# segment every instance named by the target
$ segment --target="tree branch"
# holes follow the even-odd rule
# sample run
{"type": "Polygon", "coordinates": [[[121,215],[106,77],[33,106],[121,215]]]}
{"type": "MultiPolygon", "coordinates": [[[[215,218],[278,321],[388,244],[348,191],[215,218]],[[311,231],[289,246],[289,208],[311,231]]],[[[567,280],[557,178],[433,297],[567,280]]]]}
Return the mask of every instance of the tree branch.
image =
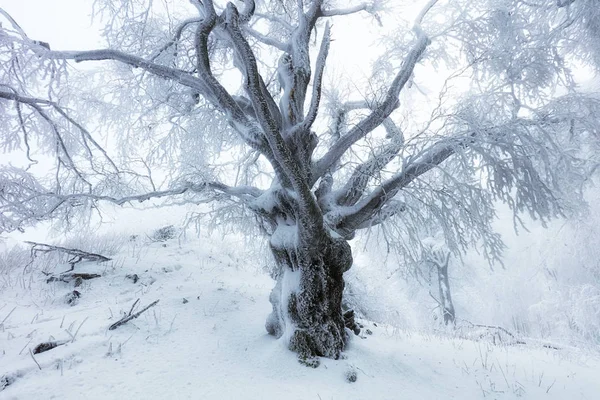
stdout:
{"type": "MultiPolygon", "coordinates": [[[[133,308],[133,306],[129,313],[129,314],[126,315],[118,321],[110,325],[108,329],[111,330],[117,329],[120,326],[130,321],[139,317],[139,316],[150,308],[154,306],[159,303],[159,300],[156,300],[148,305],[138,312],[132,314],[133,308]]],[[[139,302],[139,298],[134,304],[134,306],[139,302]]]]}
{"type": "Polygon", "coordinates": [[[383,123],[398,106],[398,99],[399,95],[412,74],[417,63],[418,63],[429,43],[429,39],[420,31],[417,35],[417,41],[405,59],[401,69],[396,76],[387,92],[385,99],[381,104],[374,108],[370,115],[361,121],[345,135],[338,140],[323,157],[314,164],[312,177],[313,181],[312,184],[327,171],[330,167],[334,165],[351,146],[383,123]]]}
{"type": "MultiPolygon", "coordinates": [[[[80,200],[106,201],[120,206],[132,202],[144,202],[149,200],[180,195],[188,192],[203,193],[212,190],[219,192],[227,196],[239,199],[244,204],[252,208],[252,202],[263,193],[260,189],[250,186],[243,186],[231,187],[219,182],[208,182],[197,184],[188,183],[173,189],[161,191],[156,191],[138,195],[127,196],[119,198],[105,195],[98,195],[90,193],[79,193],[63,195],[49,192],[42,192],[43,188],[24,186],[19,189],[27,193],[27,197],[20,198],[16,201],[10,198],[16,197],[10,192],[0,192],[0,211],[2,216],[1,223],[14,227],[11,229],[19,229],[20,224],[26,220],[45,220],[63,205],[75,206],[80,200]],[[25,217],[16,224],[10,219],[10,215],[21,215],[25,217]],[[32,202],[36,207],[27,207],[32,202]]],[[[219,200],[218,194],[214,194],[212,200],[219,200]]]]}
{"type": "MultiPolygon", "coordinates": [[[[102,49],[87,51],[47,51],[44,55],[52,59],[76,60],[76,62],[109,60],[117,61],[140,68],[162,78],[170,79],[184,86],[191,88],[207,97],[216,107],[229,116],[236,130],[249,145],[260,151],[264,150],[260,138],[260,134],[254,129],[246,116],[233,99],[208,70],[204,69],[199,73],[201,80],[184,71],[151,62],[142,58],[111,49],[102,49]]],[[[200,26],[204,26],[208,22],[204,21],[200,26]]],[[[204,67],[205,63],[201,62],[199,66],[204,67]]]]}
{"type": "Polygon", "coordinates": [[[366,11],[370,8],[368,3],[363,3],[355,6],[342,9],[338,9],[322,10],[321,12],[321,16],[325,17],[342,16],[354,14],[362,11],[366,11]]]}
{"type": "Polygon", "coordinates": [[[334,196],[337,204],[344,206],[354,205],[363,195],[369,181],[377,175],[387,164],[393,160],[400,150],[404,147],[404,143],[401,137],[394,137],[390,143],[383,147],[380,151],[369,158],[368,160],[356,167],[352,175],[343,188],[336,192],[334,196]]]}
{"type": "Polygon", "coordinates": [[[330,26],[327,22],[325,29],[315,67],[316,71],[314,80],[312,97],[310,107],[306,117],[302,124],[304,129],[310,129],[316,119],[318,112],[322,89],[322,80],[327,58],[330,45],[330,26]]]}
{"type": "Polygon", "coordinates": [[[278,70],[281,82],[284,89],[281,100],[281,110],[285,122],[292,127],[304,119],[304,107],[306,96],[307,88],[310,82],[311,73],[310,56],[310,35],[320,15],[323,0],[313,0],[307,13],[304,13],[301,1],[298,6],[299,20],[299,24],[293,31],[290,43],[290,51],[282,56],[278,70]]]}
{"type": "Polygon", "coordinates": [[[190,25],[201,22],[203,20],[197,17],[195,18],[191,18],[186,20],[182,22],[176,27],[175,32],[172,39],[165,43],[161,48],[156,51],[154,55],[150,57],[150,61],[154,61],[165,51],[169,48],[177,43],[180,39],[185,29],[190,25]]]}
{"type": "MultiPolygon", "coordinates": [[[[93,138],[90,132],[84,127],[70,116],[68,114],[63,108],[53,101],[25,96],[20,95],[13,89],[6,85],[2,85],[10,88],[14,92],[8,92],[0,91],[0,98],[11,100],[13,100],[18,103],[27,104],[31,106],[36,105],[45,105],[50,106],[53,108],[70,123],[80,130],[85,144],[86,137],[93,144],[96,149],[100,151],[113,168],[115,172],[119,172],[116,165],[107,153],[105,149],[100,146],[93,138]]],[[[88,147],[88,151],[90,151],[88,147]]]]}
{"type": "Polygon", "coordinates": [[[420,176],[427,172],[447,159],[455,153],[455,149],[458,143],[454,142],[443,141],[433,145],[420,159],[413,162],[407,166],[401,171],[389,179],[372,191],[370,195],[360,201],[354,206],[348,208],[337,224],[338,227],[347,230],[352,231],[356,229],[366,221],[370,219],[388,202],[396,195],[399,190],[408,185],[420,176]]]}
{"type": "Polygon", "coordinates": [[[239,19],[238,11],[233,4],[229,3],[226,10],[226,28],[231,36],[233,46],[239,59],[243,63],[246,89],[248,95],[254,106],[257,116],[267,140],[276,160],[281,166],[298,196],[298,202],[303,220],[298,222],[304,233],[312,232],[316,237],[322,230],[322,215],[318,206],[303,175],[288,146],[280,133],[276,122],[271,115],[267,100],[265,101],[255,57],[248,43],[242,34],[238,23],[239,19]]]}
{"type": "Polygon", "coordinates": [[[262,43],[275,48],[281,51],[285,52],[289,52],[289,45],[281,42],[275,39],[269,37],[249,27],[245,27],[244,29],[248,34],[256,39],[262,43]]]}

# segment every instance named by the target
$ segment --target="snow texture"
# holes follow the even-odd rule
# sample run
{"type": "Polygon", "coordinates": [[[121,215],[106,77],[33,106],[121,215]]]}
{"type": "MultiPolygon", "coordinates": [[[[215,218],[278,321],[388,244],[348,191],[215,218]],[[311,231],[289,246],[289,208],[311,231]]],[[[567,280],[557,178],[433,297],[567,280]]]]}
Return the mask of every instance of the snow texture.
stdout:
{"type": "MultiPolygon", "coordinates": [[[[362,336],[353,338],[342,360],[321,359],[321,367],[314,369],[300,365],[295,354],[287,350],[287,343],[266,334],[262,323],[271,310],[267,296],[273,284],[267,274],[255,267],[261,261],[250,259],[242,239],[236,236],[169,239],[164,242],[149,242],[140,235],[120,242],[111,264],[78,264],[77,271],[102,273],[102,277],[85,282],[80,288],[81,296],[78,304],[70,306],[62,302],[63,295],[74,289],[64,282],[47,282],[39,268],[3,267],[0,297],[0,390],[0,399],[92,398],[115,399],[282,399],[452,399],[511,399],[520,397],[530,399],[593,399],[600,391],[600,362],[594,355],[570,348],[556,350],[534,346],[495,346],[488,342],[409,333],[396,327],[361,321],[365,326],[362,336]],[[142,307],[160,298],[160,304],[112,332],[106,330],[139,298],[142,307]],[[40,370],[28,352],[38,344],[50,340],[67,340],[66,344],[34,356],[40,370]],[[140,278],[135,284],[129,277],[134,274],[140,278]],[[353,370],[357,381],[348,383],[353,370]]],[[[283,281],[290,292],[297,286],[297,276],[290,272],[283,281]]],[[[102,238],[91,238],[92,243],[102,244],[102,238]]]]}

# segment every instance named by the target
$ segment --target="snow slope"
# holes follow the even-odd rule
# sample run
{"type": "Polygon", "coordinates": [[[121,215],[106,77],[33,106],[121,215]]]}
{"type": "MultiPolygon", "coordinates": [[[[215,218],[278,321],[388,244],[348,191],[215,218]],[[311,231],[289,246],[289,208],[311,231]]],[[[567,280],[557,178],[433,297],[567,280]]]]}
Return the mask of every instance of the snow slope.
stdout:
{"type": "MultiPolygon", "coordinates": [[[[268,295],[273,283],[255,258],[248,255],[243,242],[237,238],[202,237],[161,242],[122,239],[121,247],[111,262],[79,264],[76,271],[101,273],[103,277],[87,281],[80,287],[81,297],[73,307],[65,303],[64,296],[73,290],[73,283],[47,282],[40,270],[15,265],[0,272],[0,322],[5,319],[0,328],[0,399],[396,399],[568,399],[600,399],[600,362],[596,356],[574,349],[554,350],[540,347],[502,346],[462,339],[412,334],[397,328],[365,323],[364,338],[354,336],[344,360],[322,360],[318,369],[301,366],[280,341],[266,335],[264,321],[270,310],[268,295]],[[128,311],[138,297],[142,307],[156,300],[160,302],[136,319],[112,331],[107,328],[128,311]],[[32,357],[28,350],[49,339],[70,340],[66,344],[32,357]],[[351,384],[345,378],[353,370],[358,380],[351,384]],[[125,275],[139,276],[136,283],[125,275]]],[[[60,272],[66,265],[50,266],[60,272]]]]}

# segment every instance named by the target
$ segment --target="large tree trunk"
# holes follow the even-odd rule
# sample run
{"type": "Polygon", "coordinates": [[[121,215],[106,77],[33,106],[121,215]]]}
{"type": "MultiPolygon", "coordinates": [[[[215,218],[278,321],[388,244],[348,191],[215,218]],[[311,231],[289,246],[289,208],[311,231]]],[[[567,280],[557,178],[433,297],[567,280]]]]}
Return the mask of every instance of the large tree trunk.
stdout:
{"type": "Polygon", "coordinates": [[[269,296],[274,310],[267,319],[266,328],[270,334],[287,341],[290,350],[297,352],[300,358],[305,360],[320,356],[338,359],[348,340],[342,311],[342,296],[344,288],[343,273],[352,266],[352,258],[350,246],[344,239],[333,237],[329,234],[311,241],[310,246],[304,245],[298,236],[296,226],[287,226],[283,225],[278,227],[270,242],[272,252],[279,269],[276,285],[269,296]]]}

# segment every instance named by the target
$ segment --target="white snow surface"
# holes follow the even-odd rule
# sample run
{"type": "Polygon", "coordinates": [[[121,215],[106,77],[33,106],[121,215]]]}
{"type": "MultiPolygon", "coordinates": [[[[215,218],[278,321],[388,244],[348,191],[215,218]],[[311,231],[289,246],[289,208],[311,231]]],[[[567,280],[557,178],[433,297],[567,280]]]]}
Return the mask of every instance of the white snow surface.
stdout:
{"type": "Polygon", "coordinates": [[[252,258],[239,238],[200,237],[159,242],[126,241],[110,262],[78,264],[75,271],[101,273],[103,277],[87,281],[80,287],[81,297],[76,305],[68,306],[63,296],[74,289],[72,283],[48,282],[41,271],[14,267],[0,273],[0,354],[0,399],[383,399],[598,399],[600,392],[600,362],[595,355],[572,348],[558,350],[529,346],[497,346],[486,342],[411,333],[398,328],[364,321],[363,337],[353,336],[343,360],[322,359],[320,367],[313,369],[299,364],[294,354],[286,349],[283,341],[266,335],[264,322],[271,309],[267,296],[275,282],[261,269],[260,261],[252,258]],[[110,332],[108,328],[140,298],[139,309],[158,299],[160,303],[135,319],[110,332]],[[38,344],[53,339],[70,341],[66,344],[35,356],[39,369],[29,352],[38,344]],[[358,380],[351,384],[344,378],[349,371],[356,372],[358,380]],[[125,276],[132,274],[140,276],[137,284],[125,276]]]}

